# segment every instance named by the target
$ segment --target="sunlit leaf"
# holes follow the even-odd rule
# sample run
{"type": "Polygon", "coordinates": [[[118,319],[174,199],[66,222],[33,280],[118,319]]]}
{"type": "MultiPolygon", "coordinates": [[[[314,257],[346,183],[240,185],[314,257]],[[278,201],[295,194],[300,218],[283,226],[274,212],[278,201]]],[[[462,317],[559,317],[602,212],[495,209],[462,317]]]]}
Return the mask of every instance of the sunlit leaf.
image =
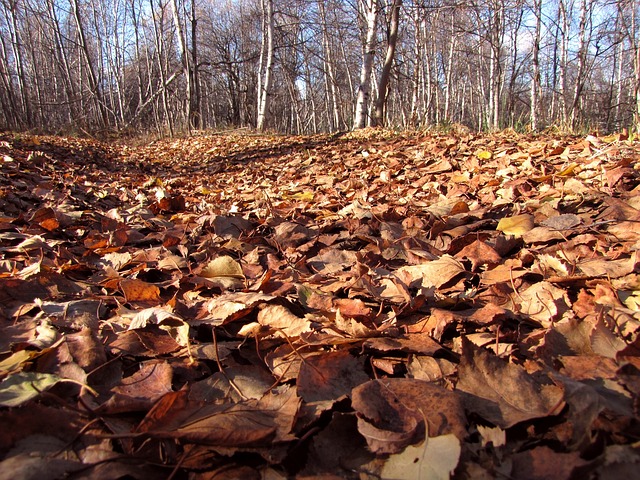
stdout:
{"type": "Polygon", "coordinates": [[[290,196],[290,198],[301,201],[311,202],[314,198],[314,193],[310,191],[305,191],[307,192],[298,192],[290,196]]]}
{"type": "Polygon", "coordinates": [[[162,308],[156,307],[145,309],[135,314],[131,321],[129,328],[130,330],[143,328],[150,324],[156,324],[162,329],[168,332],[177,343],[186,347],[189,343],[189,326],[186,322],[176,315],[162,308]]]}
{"type": "Polygon", "coordinates": [[[573,176],[578,166],[576,163],[572,163],[560,171],[557,175],[562,177],[573,176]]]}
{"type": "Polygon", "coordinates": [[[0,383],[0,405],[7,407],[16,407],[36,397],[42,392],[47,390],[63,379],[52,374],[33,372],[22,372],[9,376],[0,383]]]}
{"type": "Polygon", "coordinates": [[[399,480],[413,480],[417,479],[432,480],[448,480],[458,464],[461,452],[460,440],[454,435],[450,434],[436,437],[427,438],[423,443],[406,447],[403,452],[387,457],[381,472],[381,478],[399,480]]]}
{"type": "Polygon", "coordinates": [[[499,222],[496,228],[497,230],[502,232],[507,235],[511,235],[516,237],[520,237],[535,227],[533,215],[527,214],[522,214],[511,217],[502,218],[499,222]]]}
{"type": "Polygon", "coordinates": [[[155,301],[159,300],[160,294],[160,289],[156,286],[138,279],[122,279],[120,282],[120,287],[124,294],[127,301],[155,301]]]}
{"type": "Polygon", "coordinates": [[[200,273],[200,276],[207,278],[223,277],[227,277],[240,279],[244,278],[242,268],[236,260],[229,256],[220,256],[210,261],[200,273]]]}
{"type": "Polygon", "coordinates": [[[640,311],[640,291],[636,291],[632,292],[620,292],[620,296],[624,304],[630,309],[636,312],[640,311]]]}
{"type": "Polygon", "coordinates": [[[0,377],[16,371],[22,369],[23,365],[38,353],[30,350],[21,350],[14,353],[0,362],[0,377]]]}

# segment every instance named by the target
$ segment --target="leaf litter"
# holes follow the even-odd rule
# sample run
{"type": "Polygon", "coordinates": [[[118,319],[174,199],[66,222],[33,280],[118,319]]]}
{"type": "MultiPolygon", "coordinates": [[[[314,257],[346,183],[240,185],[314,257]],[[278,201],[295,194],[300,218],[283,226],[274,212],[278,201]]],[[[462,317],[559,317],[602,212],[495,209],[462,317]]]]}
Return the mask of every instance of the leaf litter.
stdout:
{"type": "Polygon", "coordinates": [[[408,133],[366,130],[342,135],[301,137],[211,134],[132,145],[55,137],[4,135],[0,141],[0,422],[1,470],[19,478],[298,478],[554,478],[634,476],[640,462],[640,336],[640,280],[637,253],[640,244],[639,143],[624,136],[555,137],[551,135],[408,133]]]}

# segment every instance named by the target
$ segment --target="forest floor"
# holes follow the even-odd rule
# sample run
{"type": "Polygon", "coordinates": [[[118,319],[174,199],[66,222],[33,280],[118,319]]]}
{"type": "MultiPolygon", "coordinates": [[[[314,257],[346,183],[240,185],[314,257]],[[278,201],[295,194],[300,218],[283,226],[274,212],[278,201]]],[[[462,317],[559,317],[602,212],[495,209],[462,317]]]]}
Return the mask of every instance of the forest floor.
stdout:
{"type": "Polygon", "coordinates": [[[572,137],[543,134],[397,133],[368,130],[340,135],[303,137],[213,134],[127,145],[57,137],[3,134],[0,142],[0,478],[138,479],[429,478],[636,478],[640,462],[640,258],[640,144],[621,135],[572,137]]]}

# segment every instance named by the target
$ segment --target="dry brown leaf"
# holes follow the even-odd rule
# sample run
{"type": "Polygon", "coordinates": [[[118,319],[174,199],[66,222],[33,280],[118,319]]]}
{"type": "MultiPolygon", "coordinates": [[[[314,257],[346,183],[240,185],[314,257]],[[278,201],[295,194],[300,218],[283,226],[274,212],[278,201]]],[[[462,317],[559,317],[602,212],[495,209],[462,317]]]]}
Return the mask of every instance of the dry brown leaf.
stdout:
{"type": "Polygon", "coordinates": [[[220,256],[210,261],[199,273],[199,275],[205,278],[216,278],[220,277],[224,278],[243,279],[244,275],[240,264],[230,256],[220,256]]]}
{"type": "Polygon", "coordinates": [[[539,322],[546,327],[551,326],[552,322],[560,318],[566,311],[570,309],[570,302],[564,289],[559,288],[548,282],[538,282],[517,295],[520,302],[520,312],[532,319],[539,322]]]}
{"type": "Polygon", "coordinates": [[[462,357],[459,369],[459,380],[456,389],[467,394],[463,397],[466,408],[494,424],[504,429],[526,420],[559,414],[564,405],[563,390],[552,383],[542,383],[520,367],[507,363],[486,350],[474,346],[463,338],[462,343],[462,357]]]}
{"type": "Polygon", "coordinates": [[[250,400],[229,406],[209,405],[192,410],[189,416],[183,420],[178,428],[174,430],[148,432],[155,436],[173,438],[200,444],[232,449],[240,447],[247,447],[268,446],[274,443],[289,441],[295,438],[291,434],[295,414],[298,408],[299,402],[295,389],[289,388],[284,388],[280,391],[266,395],[258,401],[250,400]]]}
{"type": "Polygon", "coordinates": [[[173,374],[173,370],[167,363],[153,360],[143,363],[140,369],[132,375],[123,379],[120,384],[112,389],[113,396],[99,408],[99,412],[112,414],[124,412],[146,411],[162,396],[172,391],[171,385],[173,374]]]}
{"type": "Polygon", "coordinates": [[[479,267],[487,265],[489,268],[498,264],[502,261],[502,257],[491,247],[487,243],[477,240],[463,249],[454,256],[458,259],[463,258],[468,258],[472,264],[472,271],[477,271],[479,267]]]}
{"type": "Polygon", "coordinates": [[[464,266],[459,261],[448,255],[444,255],[439,259],[418,265],[401,267],[395,273],[400,280],[405,284],[412,287],[421,287],[427,289],[435,287],[439,288],[453,280],[459,275],[465,272],[464,266]]]}
{"type": "Polygon", "coordinates": [[[127,302],[156,302],[160,300],[160,289],[155,285],[136,279],[121,279],[119,284],[127,302]]]}
{"type": "Polygon", "coordinates": [[[361,363],[346,351],[338,351],[336,352],[328,352],[323,355],[306,358],[301,364],[297,382],[299,395],[306,402],[330,401],[331,403],[351,394],[353,388],[369,380],[361,363]]]}
{"type": "Polygon", "coordinates": [[[200,320],[200,322],[210,323],[214,325],[222,325],[243,317],[259,305],[273,300],[276,297],[259,293],[248,293],[241,292],[237,293],[229,293],[213,298],[206,303],[207,317],[200,320]]]}
{"type": "Polygon", "coordinates": [[[525,480],[541,480],[551,478],[560,480],[573,478],[572,473],[589,462],[580,458],[579,452],[565,453],[558,453],[545,446],[541,446],[514,455],[514,462],[511,474],[513,477],[525,480]]]}
{"type": "Polygon", "coordinates": [[[416,379],[394,379],[390,379],[370,381],[354,389],[352,395],[352,404],[358,415],[358,427],[372,451],[379,453],[397,453],[407,446],[424,437],[426,427],[429,436],[435,437],[450,433],[461,439],[466,438],[466,418],[458,395],[434,384],[416,379]]]}
{"type": "Polygon", "coordinates": [[[288,309],[282,305],[274,304],[268,304],[261,306],[257,316],[258,323],[263,326],[268,327],[274,330],[279,334],[291,338],[299,337],[303,333],[311,330],[311,323],[308,319],[299,317],[295,315],[288,309]]]}

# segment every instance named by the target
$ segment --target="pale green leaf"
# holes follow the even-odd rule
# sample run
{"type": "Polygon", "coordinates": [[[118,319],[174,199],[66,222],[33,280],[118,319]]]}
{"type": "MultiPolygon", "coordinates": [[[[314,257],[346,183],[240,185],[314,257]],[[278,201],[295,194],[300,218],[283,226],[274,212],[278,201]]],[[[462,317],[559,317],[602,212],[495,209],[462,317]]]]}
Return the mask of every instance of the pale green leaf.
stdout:
{"type": "Polygon", "coordinates": [[[10,376],[0,383],[0,405],[7,407],[16,407],[38,396],[41,392],[47,390],[63,379],[55,375],[51,374],[32,372],[22,372],[10,376]]]}

